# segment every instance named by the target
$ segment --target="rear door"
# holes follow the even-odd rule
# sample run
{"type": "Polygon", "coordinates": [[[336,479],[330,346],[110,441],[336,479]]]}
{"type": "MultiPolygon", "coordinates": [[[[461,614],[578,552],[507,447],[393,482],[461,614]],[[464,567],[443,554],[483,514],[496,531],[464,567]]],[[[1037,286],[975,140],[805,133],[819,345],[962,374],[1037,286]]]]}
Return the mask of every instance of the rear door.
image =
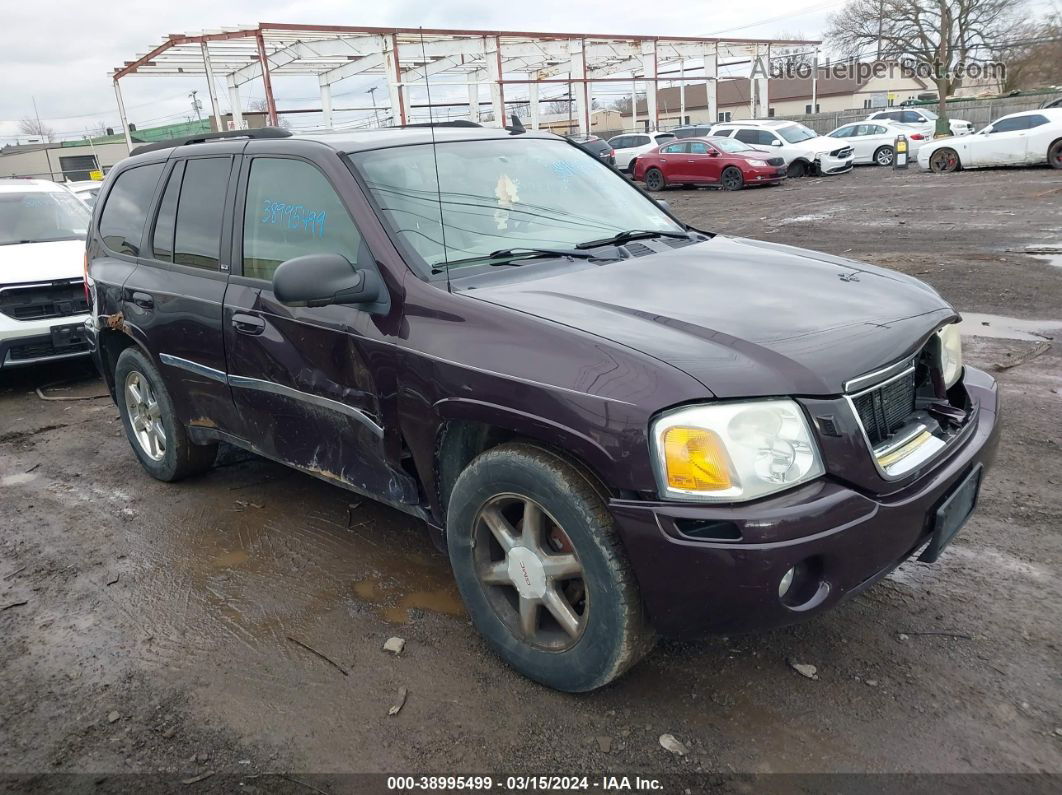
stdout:
{"type": "Polygon", "coordinates": [[[160,197],[148,227],[137,269],[124,286],[125,323],[133,327],[156,360],[179,417],[188,424],[231,432],[235,424],[234,407],[226,380],[222,325],[222,307],[228,278],[229,260],[223,253],[223,232],[232,213],[232,174],[240,144],[210,144],[195,148],[199,152],[169,160],[160,197]]]}
{"type": "Polygon", "coordinates": [[[413,504],[419,501],[412,479],[386,466],[382,395],[394,389],[379,381],[379,373],[394,375],[388,364],[393,346],[373,344],[382,337],[376,321],[386,310],[386,304],[367,306],[288,307],[280,303],[272,291],[272,276],[281,262],[312,253],[339,253],[358,269],[377,269],[377,264],[347,206],[357,198],[365,205],[350,175],[331,151],[319,160],[281,154],[264,141],[249,144],[242,168],[234,240],[234,255],[239,273],[233,276],[224,309],[224,331],[230,382],[242,422],[241,435],[263,454],[392,504],[413,504]],[[344,198],[335,187],[341,180],[347,183],[344,198]]]}
{"type": "Polygon", "coordinates": [[[687,153],[689,144],[679,142],[660,147],[659,156],[662,170],[668,183],[680,183],[692,179],[687,160],[687,153]]]}

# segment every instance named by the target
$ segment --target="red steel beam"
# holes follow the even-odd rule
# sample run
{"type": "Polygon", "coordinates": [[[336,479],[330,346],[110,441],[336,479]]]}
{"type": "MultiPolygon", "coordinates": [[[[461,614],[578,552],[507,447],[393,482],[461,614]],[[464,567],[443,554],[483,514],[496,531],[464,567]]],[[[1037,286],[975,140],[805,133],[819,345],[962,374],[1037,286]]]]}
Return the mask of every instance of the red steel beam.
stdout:
{"type": "Polygon", "coordinates": [[[278,126],[278,120],[275,100],[273,95],[268,60],[263,37],[261,31],[256,32],[257,45],[262,72],[264,87],[265,99],[267,104],[268,118],[270,125],[274,126],[278,126]]]}

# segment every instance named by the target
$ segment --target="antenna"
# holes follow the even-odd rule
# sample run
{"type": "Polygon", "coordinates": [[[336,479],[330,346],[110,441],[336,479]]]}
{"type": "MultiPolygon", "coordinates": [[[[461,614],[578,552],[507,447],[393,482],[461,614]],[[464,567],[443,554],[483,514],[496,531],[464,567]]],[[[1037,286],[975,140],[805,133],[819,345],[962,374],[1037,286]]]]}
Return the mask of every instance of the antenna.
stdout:
{"type": "Polygon", "coordinates": [[[446,277],[447,291],[451,292],[450,278],[449,274],[442,192],[439,171],[435,130],[430,89],[429,71],[428,67],[430,63],[426,56],[426,49],[424,41],[423,26],[419,30],[422,53],[422,60],[424,60],[424,78],[427,95],[427,101],[433,160],[436,179],[437,196],[439,211],[440,228],[443,251],[443,267],[446,277]]]}

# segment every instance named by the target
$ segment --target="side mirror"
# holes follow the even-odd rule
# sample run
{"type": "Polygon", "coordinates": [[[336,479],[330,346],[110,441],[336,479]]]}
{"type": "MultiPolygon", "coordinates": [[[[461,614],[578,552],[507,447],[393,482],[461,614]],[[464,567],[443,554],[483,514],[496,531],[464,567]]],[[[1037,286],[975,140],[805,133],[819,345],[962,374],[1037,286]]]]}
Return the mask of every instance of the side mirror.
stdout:
{"type": "Polygon", "coordinates": [[[708,155],[714,157],[718,157],[720,154],[718,150],[713,149],[708,151],[708,155]]]}
{"type": "Polygon", "coordinates": [[[284,305],[318,307],[333,304],[367,304],[377,301],[382,291],[382,283],[377,273],[367,270],[357,270],[344,256],[337,254],[313,254],[294,258],[281,263],[273,275],[273,291],[277,299],[284,305]]]}
{"type": "Polygon", "coordinates": [[[771,143],[772,146],[782,146],[782,142],[777,139],[773,139],[771,143]]]}

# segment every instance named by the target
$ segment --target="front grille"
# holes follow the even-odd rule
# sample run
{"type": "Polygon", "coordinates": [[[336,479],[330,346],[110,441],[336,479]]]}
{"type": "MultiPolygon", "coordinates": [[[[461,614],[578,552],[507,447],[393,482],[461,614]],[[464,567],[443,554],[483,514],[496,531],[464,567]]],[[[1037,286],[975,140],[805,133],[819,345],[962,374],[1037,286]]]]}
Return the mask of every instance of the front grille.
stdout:
{"type": "Polygon", "coordinates": [[[852,399],[872,446],[877,446],[887,439],[893,432],[902,426],[915,409],[916,383],[914,370],[852,399]]]}
{"type": "Polygon", "coordinates": [[[834,150],[830,152],[830,156],[837,158],[845,158],[851,155],[852,151],[851,147],[846,146],[839,149],[834,150]]]}
{"type": "Polygon", "coordinates": [[[8,358],[13,362],[85,352],[89,350],[87,340],[81,340],[76,343],[61,347],[54,346],[48,341],[37,341],[29,343],[17,344],[11,346],[8,352],[8,358]]]}
{"type": "Polygon", "coordinates": [[[766,161],[769,166],[783,166],[785,163],[784,158],[780,157],[773,157],[766,160],[766,161]]]}
{"type": "Polygon", "coordinates": [[[79,279],[40,284],[6,287],[0,291],[0,313],[17,320],[25,321],[70,316],[87,312],[88,308],[83,281],[79,279]]]}

